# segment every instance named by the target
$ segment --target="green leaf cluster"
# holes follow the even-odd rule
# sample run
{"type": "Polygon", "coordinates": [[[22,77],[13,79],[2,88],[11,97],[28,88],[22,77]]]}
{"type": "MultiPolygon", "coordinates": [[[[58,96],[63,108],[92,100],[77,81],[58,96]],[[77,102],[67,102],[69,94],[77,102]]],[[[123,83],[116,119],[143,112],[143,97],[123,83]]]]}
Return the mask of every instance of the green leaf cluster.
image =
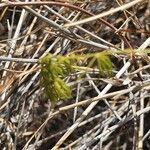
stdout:
{"type": "Polygon", "coordinates": [[[87,57],[91,59],[88,64],[88,67],[94,67],[96,66],[99,70],[100,75],[103,77],[108,77],[112,75],[112,63],[109,57],[110,53],[108,52],[101,52],[99,53],[89,54],[87,57]]]}
{"type": "MultiPolygon", "coordinates": [[[[61,99],[67,99],[71,97],[71,90],[64,81],[63,79],[71,73],[76,69],[79,70],[81,65],[83,66],[86,60],[87,61],[86,65],[87,69],[89,67],[95,67],[95,64],[97,68],[98,68],[101,75],[102,76],[106,77],[111,75],[112,69],[112,64],[110,59],[109,58],[109,53],[105,52],[101,52],[99,53],[95,53],[79,55],[72,54],[67,56],[54,56],[50,54],[47,55],[40,59],[39,63],[41,64],[41,70],[40,74],[41,78],[41,84],[44,88],[44,90],[46,94],[51,101],[55,101],[61,99]],[[79,65],[78,67],[78,61],[80,61],[80,67],[79,65]]],[[[81,71],[82,69],[82,67],[81,67],[81,71]]]]}
{"type": "Polygon", "coordinates": [[[101,53],[96,54],[97,66],[101,75],[105,77],[105,76],[108,77],[106,76],[111,76],[112,74],[112,65],[111,61],[106,53],[103,52],[101,53]]]}
{"type": "Polygon", "coordinates": [[[40,75],[41,77],[41,84],[44,88],[44,90],[46,94],[51,101],[55,101],[61,99],[67,99],[71,97],[71,90],[66,84],[63,80],[63,78],[69,74],[72,70],[72,63],[69,59],[69,58],[61,56],[55,57],[54,57],[50,54],[49,54],[44,57],[40,59],[41,69],[40,75]]]}

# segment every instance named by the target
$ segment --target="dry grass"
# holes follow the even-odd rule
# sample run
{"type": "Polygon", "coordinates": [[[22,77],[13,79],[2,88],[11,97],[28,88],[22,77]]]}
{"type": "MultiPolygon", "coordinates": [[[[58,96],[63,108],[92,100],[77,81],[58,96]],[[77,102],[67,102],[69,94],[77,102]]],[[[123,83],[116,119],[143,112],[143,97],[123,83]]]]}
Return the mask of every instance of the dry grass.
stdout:
{"type": "Polygon", "coordinates": [[[44,150],[50,149],[54,150],[61,149],[67,150],[68,149],[79,150],[90,149],[95,150],[120,149],[127,150],[132,149],[137,150],[142,149],[146,150],[150,149],[149,134],[150,136],[150,121],[149,117],[150,113],[150,59],[149,55],[150,39],[150,0],[135,0],[131,1],[125,0],[102,0],[104,1],[95,0],[85,1],[87,0],[55,1],[17,1],[19,0],[9,1],[5,0],[0,2],[0,73],[1,77],[0,86],[0,145],[1,149],[18,150],[22,149],[27,150],[31,149],[44,150]],[[38,59],[51,52],[54,56],[58,55],[62,55],[66,56],[71,53],[82,54],[111,50],[115,53],[110,57],[113,64],[113,76],[110,78],[100,76],[98,70],[91,68],[83,68],[87,70],[84,76],[80,69],[68,76],[63,80],[72,88],[72,98],[65,101],[58,101],[53,103],[46,97],[40,84],[40,67],[38,63],[38,59]],[[129,52],[127,54],[119,53],[120,50],[129,52]]]}

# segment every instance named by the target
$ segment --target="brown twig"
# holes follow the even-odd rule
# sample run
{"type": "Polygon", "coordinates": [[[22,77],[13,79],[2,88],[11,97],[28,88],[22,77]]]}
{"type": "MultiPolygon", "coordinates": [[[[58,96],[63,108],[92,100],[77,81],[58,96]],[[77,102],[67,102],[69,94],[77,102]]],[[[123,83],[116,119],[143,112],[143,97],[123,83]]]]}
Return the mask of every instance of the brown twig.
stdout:
{"type": "MultiPolygon", "coordinates": [[[[86,14],[90,16],[94,16],[94,14],[90,12],[86,11],[86,10],[74,5],[70,4],[71,3],[56,2],[48,1],[50,2],[45,1],[39,2],[16,2],[4,1],[6,2],[2,4],[1,3],[0,8],[3,7],[12,7],[19,6],[17,7],[31,6],[35,5],[37,6],[46,5],[50,5],[55,6],[53,5],[67,7],[71,9],[79,11],[86,14]]],[[[108,22],[105,20],[101,18],[98,18],[98,22],[99,21],[104,24],[110,28],[114,31],[114,34],[117,30],[117,28],[116,28],[108,22]]],[[[132,50],[133,48],[125,36],[123,36],[119,33],[115,33],[127,44],[125,45],[128,45],[132,50]]]]}

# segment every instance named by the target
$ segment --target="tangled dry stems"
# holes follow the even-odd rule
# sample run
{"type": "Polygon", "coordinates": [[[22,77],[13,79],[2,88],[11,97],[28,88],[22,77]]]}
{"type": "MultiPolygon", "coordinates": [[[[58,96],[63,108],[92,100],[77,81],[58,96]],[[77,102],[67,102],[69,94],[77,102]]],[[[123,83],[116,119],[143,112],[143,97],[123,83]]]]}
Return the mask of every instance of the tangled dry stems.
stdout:
{"type": "MultiPolygon", "coordinates": [[[[120,0],[106,1],[69,1],[66,3],[63,1],[39,1],[33,2],[13,1],[2,1],[0,5],[0,40],[1,79],[0,90],[1,94],[0,109],[0,130],[0,147],[3,149],[63,149],[120,149],[150,149],[149,136],[149,126],[150,122],[149,118],[150,104],[149,102],[150,96],[149,90],[150,86],[149,53],[144,52],[150,45],[150,40],[149,13],[150,2],[145,0],[134,0],[130,4],[128,0],[124,2],[120,0]],[[98,70],[94,68],[88,68],[83,76],[84,68],[68,75],[64,80],[72,88],[72,98],[66,101],[58,101],[53,103],[45,97],[43,90],[40,84],[40,79],[39,75],[40,71],[39,66],[36,62],[48,53],[52,53],[54,56],[58,55],[62,55],[66,56],[71,53],[84,54],[104,51],[108,49],[116,51],[130,48],[130,55],[123,55],[116,52],[111,58],[113,65],[113,76],[109,78],[100,77],[98,70]],[[143,55],[139,56],[135,56],[134,50],[140,50],[143,55]]],[[[88,60],[84,62],[86,64],[88,60]]]]}

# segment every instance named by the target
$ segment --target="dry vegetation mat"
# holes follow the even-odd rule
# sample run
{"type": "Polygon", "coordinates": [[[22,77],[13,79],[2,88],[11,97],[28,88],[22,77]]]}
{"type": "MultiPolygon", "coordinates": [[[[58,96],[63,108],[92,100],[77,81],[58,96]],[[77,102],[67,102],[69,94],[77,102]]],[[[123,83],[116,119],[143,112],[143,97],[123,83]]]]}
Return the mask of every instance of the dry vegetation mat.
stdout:
{"type": "Polygon", "coordinates": [[[60,149],[67,150],[121,150],[150,150],[150,44],[150,0],[144,0],[56,0],[52,1],[36,0],[32,1],[6,0],[1,0],[0,3],[0,100],[0,149],[11,150],[30,150],[34,149],[39,150],[56,150],[60,149]]]}

